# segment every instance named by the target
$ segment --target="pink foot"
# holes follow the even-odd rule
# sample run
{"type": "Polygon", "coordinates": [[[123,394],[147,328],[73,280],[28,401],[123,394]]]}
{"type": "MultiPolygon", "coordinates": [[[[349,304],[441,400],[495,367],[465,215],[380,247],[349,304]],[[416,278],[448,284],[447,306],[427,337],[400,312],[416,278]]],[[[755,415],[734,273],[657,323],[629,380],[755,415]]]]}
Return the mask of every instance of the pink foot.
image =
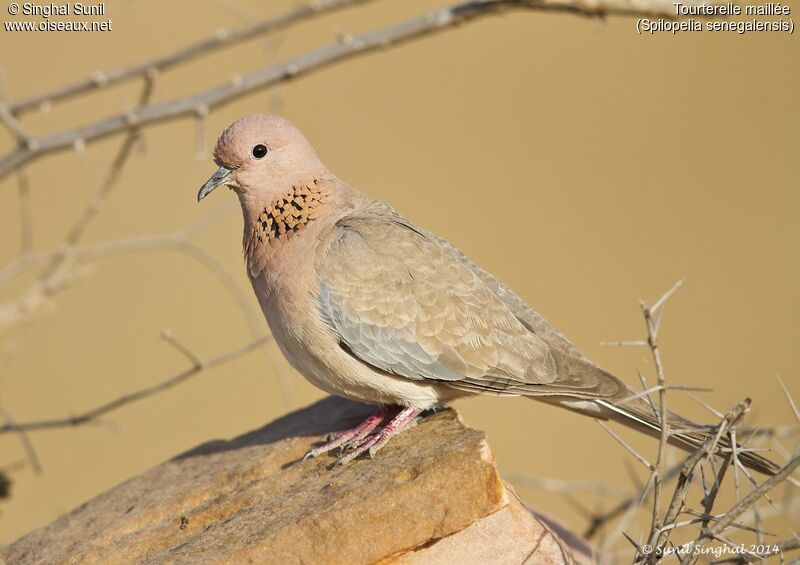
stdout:
{"type": "Polygon", "coordinates": [[[321,445],[310,450],[302,459],[305,460],[316,457],[323,454],[338,448],[344,449],[359,442],[390,417],[398,408],[383,406],[372,414],[360,424],[354,428],[329,434],[326,442],[321,445]]]}
{"type": "Polygon", "coordinates": [[[416,417],[422,410],[417,408],[405,407],[393,418],[379,430],[364,438],[364,436],[355,440],[351,440],[346,447],[352,448],[349,452],[337,460],[333,465],[344,465],[355,459],[367,451],[370,458],[389,441],[390,438],[407,428],[413,423],[416,417]]]}

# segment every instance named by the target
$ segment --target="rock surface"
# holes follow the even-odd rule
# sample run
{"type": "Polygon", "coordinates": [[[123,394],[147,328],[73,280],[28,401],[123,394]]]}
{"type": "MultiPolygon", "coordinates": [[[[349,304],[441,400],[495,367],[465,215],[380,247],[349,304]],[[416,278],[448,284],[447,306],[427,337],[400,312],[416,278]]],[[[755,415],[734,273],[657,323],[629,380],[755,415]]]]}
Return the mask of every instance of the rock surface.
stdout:
{"type": "MultiPolygon", "coordinates": [[[[484,434],[463,425],[455,411],[447,410],[423,419],[420,424],[395,438],[372,460],[362,460],[328,471],[331,458],[299,461],[307,450],[327,432],[351,426],[370,411],[370,407],[330,397],[231,441],[215,441],[198,447],[117,486],[48,525],[1,549],[0,557],[10,564],[47,563],[286,563],[398,563],[402,564],[487,563],[573,563],[573,552],[546,522],[532,515],[500,479],[484,434]]],[[[585,560],[577,546],[574,555],[585,560]]]]}

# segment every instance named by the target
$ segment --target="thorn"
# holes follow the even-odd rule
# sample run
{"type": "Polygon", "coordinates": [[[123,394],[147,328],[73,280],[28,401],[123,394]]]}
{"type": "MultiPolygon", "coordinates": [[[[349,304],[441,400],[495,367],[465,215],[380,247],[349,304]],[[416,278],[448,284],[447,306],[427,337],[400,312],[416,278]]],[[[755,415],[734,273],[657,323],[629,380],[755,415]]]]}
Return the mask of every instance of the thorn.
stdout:
{"type": "Polygon", "coordinates": [[[337,42],[344,45],[352,45],[354,39],[352,35],[349,34],[342,29],[337,29],[336,34],[335,34],[337,42]]]}
{"type": "Polygon", "coordinates": [[[109,80],[107,75],[101,71],[97,70],[92,72],[90,76],[91,79],[97,87],[102,87],[108,84],[109,80]]]}
{"type": "Polygon", "coordinates": [[[602,427],[628,451],[632,455],[640,462],[645,466],[651,471],[655,471],[655,467],[650,463],[643,457],[632,447],[626,442],[618,435],[602,422],[600,420],[596,420],[598,424],[602,427]]]}
{"type": "Polygon", "coordinates": [[[788,402],[797,421],[800,423],[800,412],[795,402],[781,378],[778,375],[777,379],[782,389],[787,401],[788,402]]]}
{"type": "Polygon", "coordinates": [[[651,315],[654,315],[666,302],[683,284],[685,280],[685,276],[676,282],[673,286],[656,301],[651,307],[647,308],[651,315]]]}
{"type": "Polygon", "coordinates": [[[704,408],[712,413],[716,417],[720,419],[724,418],[724,414],[718,411],[712,407],[708,404],[701,400],[696,396],[690,393],[687,393],[688,396],[697,403],[704,407],[704,408]]]}

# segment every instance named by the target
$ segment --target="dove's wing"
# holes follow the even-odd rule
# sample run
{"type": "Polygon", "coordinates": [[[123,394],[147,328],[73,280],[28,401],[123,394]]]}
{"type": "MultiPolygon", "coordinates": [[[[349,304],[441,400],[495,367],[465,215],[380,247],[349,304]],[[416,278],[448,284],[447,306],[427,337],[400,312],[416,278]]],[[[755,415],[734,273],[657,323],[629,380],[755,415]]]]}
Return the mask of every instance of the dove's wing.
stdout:
{"type": "Polygon", "coordinates": [[[519,321],[493,290],[463,262],[451,247],[441,245],[438,241],[412,226],[388,208],[374,208],[339,220],[327,251],[318,259],[319,308],[323,318],[338,336],[342,348],[362,361],[387,372],[408,378],[441,381],[459,388],[503,394],[520,394],[531,385],[546,384],[556,380],[556,363],[548,345],[519,321]]]}
{"type": "Polygon", "coordinates": [[[582,351],[578,348],[565,336],[523,300],[504,283],[478,265],[456,248],[449,241],[429,232],[424,232],[427,236],[433,239],[452,253],[460,260],[488,286],[490,290],[496,294],[515,316],[519,320],[532,332],[541,338],[554,349],[563,352],[571,358],[589,361],[582,351]]]}

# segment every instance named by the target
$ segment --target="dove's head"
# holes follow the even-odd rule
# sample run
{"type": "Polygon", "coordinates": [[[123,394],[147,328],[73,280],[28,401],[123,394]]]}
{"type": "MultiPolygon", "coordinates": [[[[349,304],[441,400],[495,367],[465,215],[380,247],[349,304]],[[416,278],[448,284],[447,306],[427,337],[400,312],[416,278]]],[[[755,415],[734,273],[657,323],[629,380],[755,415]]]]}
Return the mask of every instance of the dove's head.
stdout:
{"type": "Polygon", "coordinates": [[[329,174],[311,146],[300,131],[284,118],[267,115],[248,115],[237,120],[222,133],[215,146],[214,159],[219,168],[201,188],[198,194],[199,201],[220,185],[227,185],[237,193],[243,206],[261,206],[290,190],[293,186],[308,183],[329,174]]]}

